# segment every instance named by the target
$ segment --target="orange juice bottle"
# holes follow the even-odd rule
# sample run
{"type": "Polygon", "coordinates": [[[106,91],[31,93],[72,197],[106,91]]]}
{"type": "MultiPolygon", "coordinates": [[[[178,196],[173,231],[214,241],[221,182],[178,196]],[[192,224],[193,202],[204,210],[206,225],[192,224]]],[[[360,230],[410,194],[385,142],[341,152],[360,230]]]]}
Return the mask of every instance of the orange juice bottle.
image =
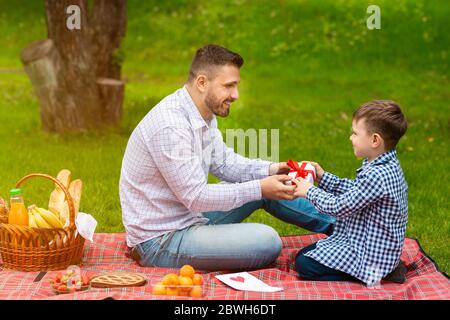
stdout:
{"type": "Polygon", "coordinates": [[[28,211],[25,206],[21,193],[21,189],[12,189],[10,191],[11,199],[10,204],[11,206],[8,219],[8,224],[14,224],[28,226],[28,211]]]}

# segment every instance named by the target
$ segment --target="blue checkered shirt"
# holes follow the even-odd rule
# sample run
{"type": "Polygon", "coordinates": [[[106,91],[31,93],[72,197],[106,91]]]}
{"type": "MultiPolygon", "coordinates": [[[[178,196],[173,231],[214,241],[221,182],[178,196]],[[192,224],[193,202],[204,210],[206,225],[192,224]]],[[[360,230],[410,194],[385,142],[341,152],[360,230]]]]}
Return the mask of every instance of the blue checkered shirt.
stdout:
{"type": "Polygon", "coordinates": [[[320,240],[315,249],[305,254],[326,266],[349,274],[361,280],[369,286],[374,286],[398,265],[402,251],[408,217],[407,184],[394,149],[381,155],[368,164],[367,159],[363,161],[362,167],[357,170],[356,180],[342,179],[327,172],[323,176],[318,187],[311,187],[307,193],[307,199],[312,202],[318,210],[336,217],[334,232],[330,237],[320,240]]]}

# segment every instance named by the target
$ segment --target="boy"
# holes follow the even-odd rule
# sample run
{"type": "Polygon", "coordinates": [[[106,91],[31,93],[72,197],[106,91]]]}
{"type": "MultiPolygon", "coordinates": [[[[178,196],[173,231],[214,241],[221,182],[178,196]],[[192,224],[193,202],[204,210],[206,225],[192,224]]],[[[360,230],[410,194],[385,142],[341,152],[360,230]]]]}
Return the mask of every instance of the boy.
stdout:
{"type": "Polygon", "coordinates": [[[296,257],[296,269],[302,279],[327,281],[360,280],[369,286],[375,286],[386,276],[399,266],[405,235],[408,216],[407,185],[396,154],[396,145],[407,129],[407,122],[396,102],[383,100],[369,102],[359,107],[353,114],[351,139],[355,156],[365,158],[362,167],[357,170],[356,180],[342,179],[325,171],[316,163],[311,163],[316,167],[318,188],[302,179],[293,181],[298,185],[294,195],[307,198],[319,211],[336,217],[335,227],[331,236],[301,250],[296,257]]]}

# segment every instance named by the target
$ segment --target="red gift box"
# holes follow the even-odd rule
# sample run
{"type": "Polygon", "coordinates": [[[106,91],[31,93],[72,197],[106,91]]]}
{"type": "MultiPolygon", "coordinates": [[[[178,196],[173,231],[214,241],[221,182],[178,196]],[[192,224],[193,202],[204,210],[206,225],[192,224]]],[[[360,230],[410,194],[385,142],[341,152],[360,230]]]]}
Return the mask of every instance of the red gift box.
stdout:
{"type": "Polygon", "coordinates": [[[287,164],[291,169],[288,175],[294,178],[302,178],[306,180],[311,183],[313,183],[316,179],[316,174],[314,166],[308,162],[304,161],[301,162],[300,166],[296,161],[292,160],[287,160],[287,164]]]}

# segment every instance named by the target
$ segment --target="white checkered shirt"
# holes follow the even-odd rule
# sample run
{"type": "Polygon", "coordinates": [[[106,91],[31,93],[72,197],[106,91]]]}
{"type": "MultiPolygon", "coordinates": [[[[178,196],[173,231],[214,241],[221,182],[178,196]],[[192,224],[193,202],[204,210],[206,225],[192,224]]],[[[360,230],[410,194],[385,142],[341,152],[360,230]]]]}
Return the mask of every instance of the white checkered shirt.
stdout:
{"type": "Polygon", "coordinates": [[[123,222],[127,235],[127,244],[131,247],[150,239],[174,230],[179,230],[194,224],[205,224],[208,220],[202,216],[202,212],[215,211],[227,211],[241,206],[248,202],[262,199],[260,179],[268,176],[271,162],[255,159],[248,159],[237,154],[225,145],[214,116],[209,122],[203,119],[187,90],[185,86],[159,102],[141,121],[130,136],[123,159],[120,180],[120,195],[123,222]],[[207,184],[209,172],[220,179],[229,183],[207,184]]]}
{"type": "Polygon", "coordinates": [[[333,234],[329,237],[318,242],[316,249],[304,254],[331,268],[345,272],[363,281],[369,286],[375,285],[395,268],[399,262],[402,251],[408,217],[407,185],[399,162],[396,156],[396,151],[392,150],[378,157],[369,164],[366,158],[363,162],[363,166],[357,170],[356,180],[341,179],[329,173],[324,174],[318,187],[313,187],[308,190],[307,197],[316,207],[320,211],[337,217],[333,234]]]}

